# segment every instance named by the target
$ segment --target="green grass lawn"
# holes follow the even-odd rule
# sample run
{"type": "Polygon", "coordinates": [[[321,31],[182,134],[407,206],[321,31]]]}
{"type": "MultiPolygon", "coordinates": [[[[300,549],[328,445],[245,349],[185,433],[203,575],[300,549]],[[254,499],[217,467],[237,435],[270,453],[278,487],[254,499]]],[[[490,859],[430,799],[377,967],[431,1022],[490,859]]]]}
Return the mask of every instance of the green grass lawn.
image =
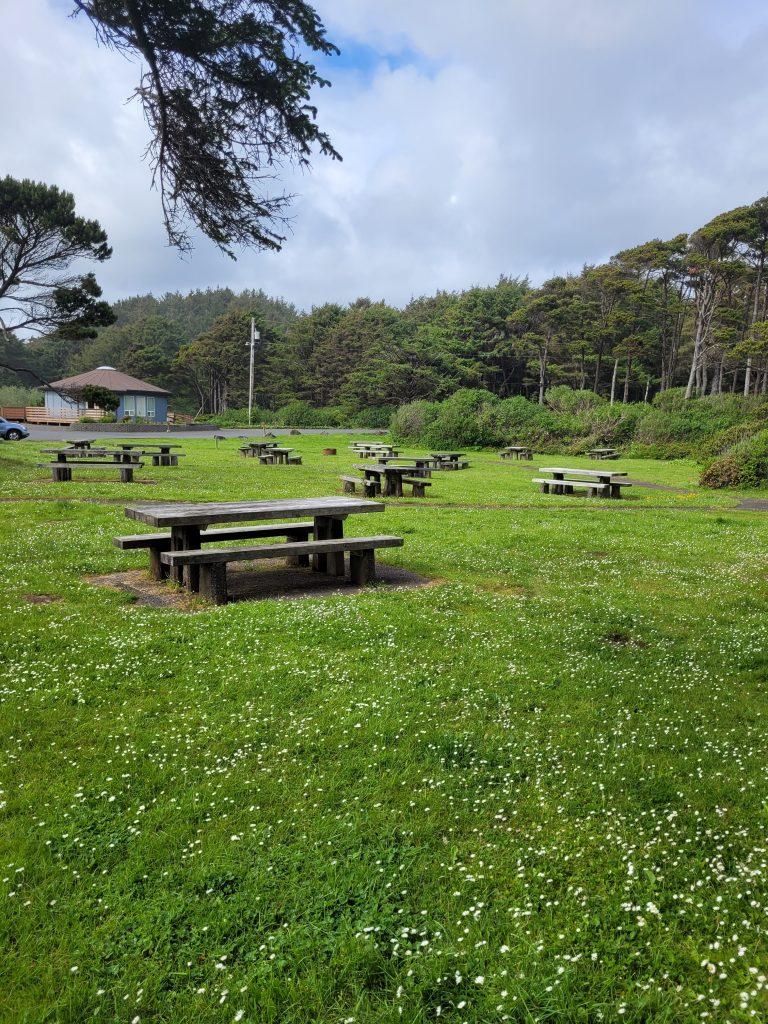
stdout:
{"type": "Polygon", "coordinates": [[[611,467],[677,490],[632,488],[623,502],[540,495],[530,481],[540,466],[589,464],[571,457],[535,456],[533,463],[500,463],[495,453],[472,453],[469,472],[435,474],[428,500],[390,500],[383,514],[349,521],[347,533],[400,533],[406,545],[381,557],[442,581],[434,587],[297,601],[244,602],[191,614],[136,606],[127,594],[89,585],[88,575],[144,566],[146,555],[115,550],[111,537],[142,529],[123,515],[123,504],[140,500],[223,500],[335,494],[354,461],[345,438],[299,436],[302,467],[265,467],[237,456],[235,441],[186,440],[180,468],[143,468],[134,485],[120,485],[108,469],[84,469],[71,484],[51,484],[36,444],[3,445],[0,454],[2,567],[2,927],[4,948],[0,1021],[327,1024],[389,1022],[742,1022],[768,1019],[768,526],[765,513],[736,510],[743,494],[699,490],[695,463],[620,460],[611,467]],[[52,603],[28,603],[28,595],[50,595],[52,603]]]}

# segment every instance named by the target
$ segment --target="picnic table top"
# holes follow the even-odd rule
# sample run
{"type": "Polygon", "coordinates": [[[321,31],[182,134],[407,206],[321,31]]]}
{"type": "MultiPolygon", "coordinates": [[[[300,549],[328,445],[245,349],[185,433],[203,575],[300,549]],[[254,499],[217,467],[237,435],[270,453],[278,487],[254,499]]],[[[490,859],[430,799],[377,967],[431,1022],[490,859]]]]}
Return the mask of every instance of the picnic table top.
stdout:
{"type": "Polygon", "coordinates": [[[596,448],[593,448],[589,451],[596,452],[614,452],[618,450],[616,448],[608,447],[600,447],[596,448]]]}
{"type": "Polygon", "coordinates": [[[545,467],[540,467],[538,472],[568,474],[575,476],[612,477],[623,476],[628,476],[627,472],[623,472],[606,469],[604,470],[573,468],[545,467]]]}
{"type": "Polygon", "coordinates": [[[337,496],[303,499],[287,499],[235,502],[138,504],[125,507],[125,515],[129,518],[157,527],[192,526],[202,526],[216,523],[298,518],[306,516],[345,516],[350,514],[382,511],[385,506],[381,502],[337,496]]]}
{"type": "Polygon", "coordinates": [[[278,442],[274,441],[254,440],[245,439],[245,445],[252,447],[278,447],[278,442]]]}
{"type": "Polygon", "coordinates": [[[418,467],[414,465],[393,465],[385,464],[370,463],[366,464],[358,464],[353,467],[365,472],[371,472],[380,474],[385,473],[401,473],[405,474],[411,472],[418,467]]]}
{"type": "Polygon", "coordinates": [[[150,448],[158,448],[162,449],[179,448],[183,447],[182,445],[173,443],[157,442],[132,442],[128,443],[122,442],[114,442],[116,447],[129,450],[135,448],[149,449],[150,448]]]}
{"type": "Polygon", "coordinates": [[[432,461],[433,457],[428,455],[414,456],[404,456],[380,455],[378,460],[382,463],[397,462],[409,462],[414,464],[422,462],[428,462],[432,461]]]}
{"type": "Polygon", "coordinates": [[[526,451],[530,450],[530,446],[526,445],[509,445],[511,446],[506,446],[501,450],[508,451],[526,451]]]}
{"type": "Polygon", "coordinates": [[[459,458],[463,457],[467,453],[463,452],[453,452],[444,451],[440,452],[433,452],[429,454],[433,458],[447,457],[448,458],[459,458]]]}

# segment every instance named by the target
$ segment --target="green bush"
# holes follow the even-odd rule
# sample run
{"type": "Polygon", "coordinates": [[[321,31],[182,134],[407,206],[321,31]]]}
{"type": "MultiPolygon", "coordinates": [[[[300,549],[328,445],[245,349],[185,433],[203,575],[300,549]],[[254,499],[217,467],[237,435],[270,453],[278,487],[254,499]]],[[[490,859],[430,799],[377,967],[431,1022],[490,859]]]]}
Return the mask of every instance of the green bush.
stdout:
{"type": "Polygon", "coordinates": [[[394,411],[391,406],[377,406],[359,411],[350,418],[351,426],[375,429],[380,429],[388,427],[394,411]]]}
{"type": "Polygon", "coordinates": [[[565,385],[559,385],[548,389],[544,395],[545,405],[556,412],[578,415],[590,410],[607,405],[607,400],[593,391],[587,390],[577,390],[565,385]]]}
{"type": "Polygon", "coordinates": [[[439,404],[437,414],[426,428],[424,439],[429,446],[440,448],[494,445],[498,441],[491,409],[499,402],[497,397],[488,391],[477,389],[462,389],[439,404]]]}
{"type": "Polygon", "coordinates": [[[422,400],[409,403],[396,409],[390,420],[389,427],[391,438],[398,443],[418,443],[422,441],[426,434],[427,429],[437,415],[440,403],[422,400]]]}
{"type": "Polygon", "coordinates": [[[319,427],[337,426],[339,422],[333,422],[336,418],[333,413],[329,414],[324,410],[314,408],[307,401],[296,399],[277,410],[275,417],[279,425],[286,426],[318,428],[319,427]]]}
{"type": "MultiPolygon", "coordinates": [[[[197,417],[197,422],[208,422],[223,428],[248,427],[248,411],[246,407],[238,409],[230,409],[217,414],[207,414],[197,417]]],[[[266,424],[272,425],[275,421],[275,415],[273,411],[258,407],[252,408],[251,426],[259,426],[266,424]]]]}
{"type": "Polygon", "coordinates": [[[722,455],[706,465],[701,475],[701,485],[711,487],[735,487],[758,488],[768,486],[768,429],[764,429],[752,436],[738,442],[722,455]]]}
{"type": "Polygon", "coordinates": [[[541,452],[583,454],[593,447],[605,446],[620,447],[628,456],[665,459],[701,457],[711,458],[728,450],[730,444],[754,434],[768,425],[768,400],[727,395],[685,400],[683,389],[675,389],[656,397],[651,405],[643,403],[610,403],[593,393],[557,386],[546,391],[544,405],[519,396],[501,400],[484,390],[462,390],[441,402],[416,401],[397,409],[390,420],[390,431],[396,442],[440,447],[501,446],[507,444],[527,444],[541,452]]]}
{"type": "Polygon", "coordinates": [[[14,385],[5,385],[0,387],[0,407],[15,407],[38,406],[43,405],[44,401],[42,393],[38,390],[14,385]]]}
{"type": "Polygon", "coordinates": [[[495,428],[494,444],[499,445],[519,443],[529,445],[541,451],[563,442],[570,434],[571,417],[556,412],[546,406],[531,402],[521,395],[498,402],[493,411],[495,428]]]}
{"type": "Polygon", "coordinates": [[[726,428],[705,439],[699,446],[697,453],[702,462],[707,463],[725,454],[738,443],[752,436],[761,429],[760,422],[750,421],[726,428]]]}

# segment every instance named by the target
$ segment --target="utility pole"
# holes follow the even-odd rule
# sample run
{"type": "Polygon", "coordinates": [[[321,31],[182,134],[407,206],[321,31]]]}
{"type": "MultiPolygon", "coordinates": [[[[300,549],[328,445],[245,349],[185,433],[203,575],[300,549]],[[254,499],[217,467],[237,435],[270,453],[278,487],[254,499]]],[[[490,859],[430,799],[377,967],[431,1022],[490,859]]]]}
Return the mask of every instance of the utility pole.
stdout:
{"type": "Polygon", "coordinates": [[[251,316],[250,349],[249,386],[248,417],[248,426],[251,427],[254,380],[254,346],[256,341],[260,339],[260,333],[256,330],[255,323],[255,319],[251,316]]]}

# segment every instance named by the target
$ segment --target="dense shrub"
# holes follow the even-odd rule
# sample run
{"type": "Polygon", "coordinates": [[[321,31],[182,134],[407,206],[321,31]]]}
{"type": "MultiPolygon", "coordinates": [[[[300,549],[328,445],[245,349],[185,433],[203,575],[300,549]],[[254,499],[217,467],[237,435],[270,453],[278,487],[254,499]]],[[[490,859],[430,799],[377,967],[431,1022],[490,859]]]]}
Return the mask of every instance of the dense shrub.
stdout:
{"type": "Polygon", "coordinates": [[[768,430],[764,429],[752,436],[739,441],[723,454],[706,465],[701,476],[701,484],[710,487],[737,487],[758,488],[768,486],[768,430]]]}
{"type": "Polygon", "coordinates": [[[329,416],[323,410],[312,407],[308,402],[296,399],[278,409],[275,418],[279,425],[302,427],[321,427],[339,424],[329,423],[329,419],[334,419],[333,415],[329,416]]]}
{"type": "Polygon", "coordinates": [[[593,391],[587,390],[577,390],[565,385],[549,388],[545,393],[545,405],[556,412],[578,415],[595,408],[607,405],[607,400],[593,391]]]}
{"type": "Polygon", "coordinates": [[[520,396],[499,401],[494,410],[494,444],[500,445],[516,443],[527,444],[541,451],[559,443],[569,436],[570,432],[568,426],[571,422],[571,417],[560,415],[546,406],[531,402],[520,396]]]}
{"type": "Polygon", "coordinates": [[[760,421],[749,421],[724,429],[705,439],[699,446],[697,453],[702,462],[707,463],[725,454],[739,442],[751,437],[761,429],[760,421]]]}
{"type": "Polygon", "coordinates": [[[439,448],[494,445],[497,437],[493,420],[493,408],[500,400],[490,392],[479,389],[461,389],[438,405],[437,414],[426,427],[424,440],[430,447],[439,448]]]}
{"type": "Polygon", "coordinates": [[[39,406],[44,404],[42,393],[38,390],[21,386],[11,385],[5,385],[0,387],[0,407],[16,407],[39,406]]]}
{"type": "Polygon", "coordinates": [[[365,409],[356,413],[349,418],[350,426],[376,429],[385,429],[388,427],[394,411],[391,406],[377,406],[365,409]]]}
{"type": "MultiPolygon", "coordinates": [[[[236,428],[248,425],[248,408],[230,409],[214,415],[204,415],[197,417],[199,422],[208,422],[223,428],[236,428]]],[[[274,425],[275,412],[258,407],[253,407],[251,420],[252,426],[260,426],[264,424],[274,425]]]]}
{"type": "Polygon", "coordinates": [[[442,402],[415,402],[397,409],[389,424],[394,439],[402,443],[440,447],[499,446],[516,443],[527,444],[541,452],[584,453],[596,445],[622,448],[630,457],[666,459],[700,457],[703,451],[708,459],[727,451],[733,443],[752,435],[768,425],[768,400],[731,395],[686,400],[682,388],[658,395],[651,405],[642,403],[610,403],[596,394],[560,386],[547,390],[542,406],[521,396],[500,400],[485,390],[462,390],[442,402]]]}
{"type": "Polygon", "coordinates": [[[418,400],[399,407],[392,415],[389,426],[391,438],[398,443],[417,443],[425,437],[427,428],[437,415],[440,403],[418,400]]]}

